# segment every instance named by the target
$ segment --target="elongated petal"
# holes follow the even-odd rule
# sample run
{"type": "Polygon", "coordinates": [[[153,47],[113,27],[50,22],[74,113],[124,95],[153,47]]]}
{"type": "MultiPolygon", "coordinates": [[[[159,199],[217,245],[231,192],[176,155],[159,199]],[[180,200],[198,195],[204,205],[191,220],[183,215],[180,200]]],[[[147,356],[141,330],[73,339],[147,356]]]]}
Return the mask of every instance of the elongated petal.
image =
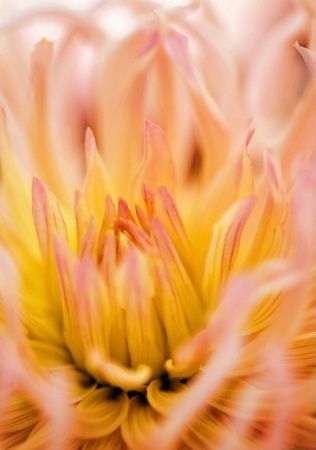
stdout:
{"type": "Polygon", "coordinates": [[[254,199],[250,197],[239,202],[229,209],[221,220],[214,225],[209,249],[206,261],[204,276],[204,295],[207,308],[212,308],[213,303],[216,298],[221,285],[226,279],[228,274],[234,273],[234,266],[240,250],[240,243],[241,235],[254,203],[254,199]]]}
{"type": "Polygon", "coordinates": [[[183,302],[184,313],[188,325],[192,331],[196,329],[201,319],[201,310],[200,299],[195,291],[183,265],[164,227],[158,218],[153,218],[151,229],[155,244],[161,256],[163,262],[167,270],[171,275],[176,291],[181,298],[187,300],[183,302]],[[194,314],[192,314],[192,310],[194,310],[194,314]]]}
{"type": "Polygon", "coordinates": [[[103,163],[101,160],[97,150],[95,138],[91,130],[87,128],[85,138],[85,143],[86,161],[87,167],[83,190],[85,195],[88,207],[90,210],[95,212],[96,216],[100,222],[103,214],[104,200],[105,196],[108,192],[107,182],[108,176],[103,163]]]}
{"type": "Polygon", "coordinates": [[[40,246],[44,256],[48,259],[52,246],[52,237],[55,233],[67,239],[67,231],[64,219],[57,201],[53,195],[47,188],[42,181],[34,177],[32,189],[33,206],[32,208],[34,220],[40,246]]]}

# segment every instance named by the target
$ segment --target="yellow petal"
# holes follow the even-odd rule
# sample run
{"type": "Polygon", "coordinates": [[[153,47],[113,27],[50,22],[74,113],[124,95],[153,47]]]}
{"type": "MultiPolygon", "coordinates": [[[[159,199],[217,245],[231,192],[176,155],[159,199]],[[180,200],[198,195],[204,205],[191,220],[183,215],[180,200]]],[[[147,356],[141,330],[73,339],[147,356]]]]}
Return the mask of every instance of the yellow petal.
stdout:
{"type": "MultiPolygon", "coordinates": [[[[100,275],[94,262],[88,259],[80,262],[75,269],[73,276],[76,293],[75,302],[72,306],[76,312],[77,320],[76,326],[78,327],[81,338],[81,343],[85,357],[88,357],[93,351],[97,350],[103,355],[109,355],[109,336],[111,324],[111,314],[108,296],[104,283],[100,275]]],[[[73,343],[77,346],[79,342],[73,343]]]]}
{"type": "Polygon", "coordinates": [[[90,394],[81,401],[76,408],[75,423],[76,438],[87,439],[98,439],[111,434],[125,421],[128,412],[129,402],[127,395],[123,392],[118,393],[111,388],[105,387],[98,389],[90,394]]]}
{"type": "Polygon", "coordinates": [[[1,432],[5,431],[5,433],[13,433],[22,430],[27,429],[35,425],[39,419],[40,415],[39,411],[30,400],[26,394],[22,393],[12,393],[9,397],[8,401],[3,405],[1,401],[0,420],[0,424],[1,430],[0,435],[1,437],[1,432]]]}
{"type": "Polygon", "coordinates": [[[143,364],[141,364],[135,368],[125,367],[118,363],[112,362],[109,360],[104,359],[96,352],[92,353],[87,359],[87,368],[93,373],[103,382],[122,389],[126,391],[144,391],[147,383],[148,383],[152,376],[152,370],[150,366],[143,364]]]}
{"type": "Polygon", "coordinates": [[[98,439],[85,442],[81,448],[81,450],[103,450],[107,449],[120,450],[127,450],[126,444],[124,443],[123,439],[119,430],[116,430],[111,434],[103,438],[98,439]]]}
{"type": "Polygon", "coordinates": [[[180,381],[170,380],[165,380],[157,379],[152,381],[149,385],[147,389],[147,399],[152,408],[159,413],[163,415],[167,413],[175,402],[186,388],[185,384],[181,383],[180,381]]]}
{"type": "Polygon", "coordinates": [[[57,200],[44,184],[42,181],[35,177],[34,176],[32,187],[32,211],[40,247],[45,258],[48,258],[52,249],[52,236],[56,233],[67,240],[67,230],[65,222],[57,200]]]}
{"type": "Polygon", "coordinates": [[[173,356],[176,348],[190,336],[190,330],[185,319],[184,308],[181,298],[176,291],[170,279],[170,276],[163,265],[158,265],[158,263],[156,268],[158,281],[158,291],[160,295],[156,303],[157,305],[157,309],[160,311],[167,337],[168,348],[171,356],[173,356]]]}
{"type": "Polygon", "coordinates": [[[234,273],[234,264],[241,250],[240,245],[241,236],[246,222],[253,207],[254,200],[251,196],[234,204],[214,226],[206,261],[203,279],[203,290],[205,306],[209,310],[215,307],[215,302],[221,285],[225,282],[228,275],[234,273]]]}
{"type": "Polygon", "coordinates": [[[180,258],[172,242],[160,220],[156,217],[152,220],[151,229],[152,235],[155,245],[168,272],[177,293],[181,299],[186,321],[189,327],[191,332],[196,330],[201,323],[202,317],[201,302],[184,267],[180,258]]]}
{"type": "Polygon", "coordinates": [[[84,193],[77,189],[75,193],[74,204],[74,208],[76,220],[77,236],[77,248],[79,248],[81,242],[87,230],[91,217],[85,198],[84,193]]]}
{"type": "Polygon", "coordinates": [[[78,325],[77,297],[74,277],[74,273],[76,265],[76,259],[66,243],[61,239],[55,238],[54,245],[57,270],[58,274],[62,305],[64,329],[64,334],[65,340],[72,355],[78,366],[83,369],[85,367],[84,363],[83,346],[82,339],[78,325]]]}
{"type": "Polygon", "coordinates": [[[157,315],[153,301],[154,289],[150,268],[148,268],[148,261],[140,252],[131,250],[123,261],[121,268],[121,272],[120,287],[123,306],[126,312],[125,316],[127,341],[132,367],[136,367],[141,364],[145,364],[152,368],[153,376],[160,376],[163,370],[163,362],[166,356],[166,345],[164,333],[157,315]]]}
{"type": "Polygon", "coordinates": [[[78,251],[78,255],[80,259],[87,258],[97,258],[98,240],[98,225],[96,219],[92,216],[90,219],[86,232],[83,236],[78,251]]]}
{"type": "Polygon", "coordinates": [[[138,395],[130,400],[129,412],[127,417],[121,428],[123,438],[129,448],[132,450],[150,449],[154,442],[149,440],[148,436],[151,430],[155,428],[160,421],[160,417],[141,395],[138,395]]]}

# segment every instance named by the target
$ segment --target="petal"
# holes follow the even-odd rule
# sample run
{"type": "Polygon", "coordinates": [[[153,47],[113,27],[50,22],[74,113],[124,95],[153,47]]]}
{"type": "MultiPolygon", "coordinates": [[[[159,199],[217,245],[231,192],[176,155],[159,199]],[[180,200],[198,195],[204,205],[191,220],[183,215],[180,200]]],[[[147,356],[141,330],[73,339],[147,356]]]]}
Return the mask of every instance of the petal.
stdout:
{"type": "Polygon", "coordinates": [[[92,352],[97,351],[104,355],[109,355],[109,339],[111,323],[111,313],[109,300],[105,285],[99,273],[95,264],[92,260],[87,259],[81,261],[75,269],[74,276],[74,283],[76,295],[75,302],[73,306],[76,311],[77,319],[77,324],[81,338],[78,342],[73,343],[77,346],[81,344],[85,358],[88,358],[92,352]]]}
{"type": "Polygon", "coordinates": [[[99,230],[98,229],[98,225],[96,219],[92,216],[91,216],[86,232],[83,237],[78,250],[78,256],[80,259],[87,258],[92,258],[96,259],[97,255],[99,230]]]}
{"type": "Polygon", "coordinates": [[[154,448],[154,443],[159,441],[156,437],[154,442],[148,439],[150,431],[156,427],[160,418],[157,412],[152,409],[152,408],[140,394],[131,399],[130,402],[129,412],[127,418],[121,428],[123,438],[128,447],[132,450],[136,450],[154,448]]]}
{"type": "Polygon", "coordinates": [[[79,190],[75,190],[74,207],[76,221],[77,235],[77,245],[78,249],[83,237],[87,230],[91,217],[85,198],[84,193],[79,190]]]}
{"type": "Polygon", "coordinates": [[[36,425],[32,430],[25,442],[20,446],[21,450],[40,450],[44,448],[48,450],[53,450],[54,446],[58,444],[58,448],[63,449],[75,450],[78,448],[78,444],[66,433],[63,435],[59,435],[59,431],[54,426],[43,419],[36,424],[36,425]]]}
{"type": "Polygon", "coordinates": [[[142,186],[142,195],[144,199],[147,212],[149,219],[150,217],[151,220],[155,213],[155,195],[153,191],[149,185],[145,183],[142,186]]]}
{"type": "Polygon", "coordinates": [[[43,178],[48,181],[51,186],[54,182],[54,169],[56,165],[56,160],[51,145],[48,127],[48,94],[49,90],[48,83],[48,79],[50,71],[50,67],[53,55],[53,43],[43,38],[35,47],[32,56],[32,75],[31,73],[33,94],[32,117],[33,128],[30,127],[30,139],[36,162],[43,172],[43,178]]]}
{"type": "Polygon", "coordinates": [[[151,224],[152,237],[167,271],[168,271],[173,284],[177,293],[181,299],[186,321],[191,331],[196,330],[201,322],[201,302],[183,265],[179,256],[172,242],[160,220],[155,216],[151,224]]]}
{"type": "Polygon", "coordinates": [[[195,79],[195,68],[191,59],[189,55],[188,48],[188,41],[186,36],[179,33],[171,29],[167,34],[165,38],[165,46],[167,51],[169,55],[175,62],[179,67],[185,74],[188,79],[195,79]]]}
{"type": "Polygon", "coordinates": [[[201,274],[204,270],[204,264],[212,234],[212,227],[236,201],[255,194],[254,187],[254,176],[252,164],[247,151],[241,148],[236,157],[226,162],[214,179],[213,177],[205,189],[198,189],[195,194],[190,197],[187,193],[182,200],[187,207],[182,209],[183,220],[186,225],[186,232],[190,238],[191,246],[196,253],[196,272],[201,274]],[[198,228],[199,233],[195,233],[198,228]]]}
{"type": "Polygon", "coordinates": [[[152,370],[150,366],[143,364],[138,365],[136,368],[125,367],[118,363],[112,362],[102,358],[96,351],[90,355],[87,361],[87,365],[90,371],[103,381],[113,386],[124,390],[125,391],[144,391],[147,383],[148,383],[152,376],[152,370]]]}
{"type": "Polygon", "coordinates": [[[111,388],[107,387],[102,387],[93,392],[83,399],[78,405],[76,409],[75,422],[75,432],[77,438],[86,439],[98,439],[111,434],[124,422],[128,413],[129,405],[129,401],[127,396],[125,393],[121,392],[116,395],[115,391],[111,388]]]}
{"type": "Polygon", "coordinates": [[[177,293],[170,278],[170,276],[163,266],[157,264],[156,268],[158,283],[158,288],[160,296],[157,302],[157,308],[160,312],[167,336],[168,349],[171,356],[173,356],[175,349],[190,336],[190,330],[186,321],[181,297],[177,293]]]}
{"type": "Polygon", "coordinates": [[[166,137],[162,130],[155,124],[147,120],[145,124],[145,149],[143,162],[135,181],[135,188],[138,194],[139,186],[144,182],[149,184],[154,191],[159,185],[165,185],[173,189],[175,178],[175,169],[171,154],[166,137]]]}
{"type": "Polygon", "coordinates": [[[86,164],[87,165],[83,191],[87,202],[88,209],[95,214],[98,221],[100,224],[102,221],[103,211],[105,198],[108,193],[108,175],[105,166],[98,153],[94,136],[89,127],[86,131],[85,140],[86,164]]]}
{"type": "Polygon", "coordinates": [[[259,192],[256,196],[258,200],[256,201],[249,219],[245,225],[243,234],[240,245],[244,250],[240,257],[239,264],[255,265],[262,261],[279,257],[287,253],[288,225],[288,201],[280,175],[280,171],[278,161],[272,154],[266,154],[265,173],[260,185],[259,192]]]}
{"type": "Polygon", "coordinates": [[[50,368],[49,373],[50,383],[57,388],[64,397],[68,404],[74,404],[79,402],[93,391],[96,389],[96,385],[92,378],[86,373],[79,370],[72,364],[60,366],[56,365],[55,367],[50,368]]]}
{"type": "Polygon", "coordinates": [[[108,449],[123,450],[127,450],[127,448],[124,442],[120,432],[118,429],[111,434],[103,438],[98,439],[96,440],[92,440],[85,442],[81,448],[81,450],[101,450],[108,449]]]}
{"type": "MultiPolygon", "coordinates": [[[[309,76],[306,66],[293,47],[293,43],[297,40],[303,42],[307,40],[311,24],[309,17],[303,10],[297,9],[296,11],[289,7],[289,11],[285,16],[283,20],[279,19],[275,27],[265,31],[267,37],[262,40],[263,44],[255,52],[249,60],[249,65],[251,69],[248,88],[249,110],[254,117],[254,124],[259,133],[267,134],[271,136],[269,140],[273,141],[279,137],[288,122],[288,109],[294,109],[302,92],[307,84],[309,76]],[[255,88],[260,84],[260,92],[255,88]]],[[[275,6],[271,7],[266,10],[273,11],[275,6]]],[[[284,8],[286,2],[282,2],[284,8]]]]}
{"type": "Polygon", "coordinates": [[[316,64],[316,57],[315,52],[303,46],[299,45],[297,41],[294,45],[295,49],[299,52],[303,59],[306,65],[310,71],[312,75],[315,74],[316,64]]]}
{"type": "Polygon", "coordinates": [[[243,232],[245,224],[249,216],[254,204],[254,198],[248,197],[234,204],[214,226],[209,249],[206,260],[203,281],[204,298],[208,309],[215,307],[214,303],[216,300],[219,289],[229,275],[233,274],[235,263],[242,248],[240,245],[241,236],[243,232]]]}
{"type": "Polygon", "coordinates": [[[151,382],[147,388],[147,399],[152,408],[159,413],[163,415],[167,413],[174,404],[186,387],[184,384],[179,381],[171,381],[167,380],[165,387],[163,380],[157,379],[151,382]]]}
{"type": "Polygon", "coordinates": [[[32,403],[28,397],[25,393],[20,393],[16,392],[11,394],[7,403],[4,409],[2,404],[1,412],[0,417],[1,428],[2,432],[5,431],[5,434],[12,434],[19,431],[31,428],[39,421],[40,414],[37,408],[32,403]]]}
{"type": "Polygon", "coordinates": [[[23,260],[26,254],[33,258],[33,264],[36,265],[36,259],[39,255],[38,248],[33,244],[36,240],[36,235],[31,210],[30,183],[15,157],[12,150],[12,146],[9,140],[6,123],[6,118],[3,110],[0,106],[0,169],[1,189],[3,198],[1,198],[1,210],[2,208],[0,230],[1,240],[6,246],[10,248],[11,253],[16,255],[17,260],[23,260]],[[22,227],[29,239],[25,240],[20,232],[20,227],[22,227]],[[7,218],[5,211],[9,213],[7,218]]]}
{"type": "Polygon", "coordinates": [[[165,227],[174,244],[182,256],[182,255],[188,257],[188,253],[192,253],[189,243],[186,231],[185,230],[181,216],[175,201],[171,194],[165,186],[159,186],[156,193],[155,198],[155,212],[165,227]]]}
{"type": "Polygon", "coordinates": [[[9,253],[4,248],[0,246],[0,265],[1,269],[0,274],[0,324],[6,326],[12,333],[17,341],[22,339],[19,309],[18,298],[20,294],[21,283],[18,271],[14,261],[9,253]]]}
{"type": "Polygon", "coordinates": [[[32,211],[39,242],[44,257],[48,258],[52,249],[52,238],[53,234],[57,234],[66,239],[67,241],[67,230],[65,222],[57,200],[40,179],[34,177],[32,187],[32,211]]]}
{"type": "MultiPolygon", "coordinates": [[[[71,356],[68,350],[64,345],[64,343],[54,343],[54,336],[50,341],[49,337],[44,336],[45,340],[40,340],[41,334],[35,339],[33,338],[29,340],[29,345],[35,355],[35,357],[40,363],[40,365],[46,369],[53,369],[62,366],[66,366],[71,363],[71,356]]],[[[42,324],[39,332],[39,334],[41,330],[44,324],[42,324]]],[[[45,323],[46,327],[47,325],[46,321],[45,323]]]]}
{"type": "Polygon", "coordinates": [[[153,302],[154,292],[154,288],[151,276],[151,272],[148,268],[148,259],[137,251],[130,251],[126,257],[122,264],[122,277],[119,282],[122,287],[121,297],[124,302],[127,341],[132,367],[136,367],[141,364],[145,364],[152,368],[153,376],[160,376],[163,370],[163,362],[166,356],[166,346],[165,337],[157,314],[153,302]]]}
{"type": "Polygon", "coordinates": [[[127,232],[133,243],[141,250],[146,252],[150,252],[153,251],[153,247],[152,242],[150,238],[145,232],[132,222],[125,219],[119,219],[118,223],[123,231],[127,232]]]}
{"type": "Polygon", "coordinates": [[[54,242],[55,256],[61,296],[63,316],[64,334],[67,345],[70,350],[73,357],[78,366],[83,369],[85,367],[84,362],[83,345],[78,324],[77,298],[76,289],[74,278],[74,274],[76,265],[76,261],[75,257],[64,240],[55,238],[54,242]]]}

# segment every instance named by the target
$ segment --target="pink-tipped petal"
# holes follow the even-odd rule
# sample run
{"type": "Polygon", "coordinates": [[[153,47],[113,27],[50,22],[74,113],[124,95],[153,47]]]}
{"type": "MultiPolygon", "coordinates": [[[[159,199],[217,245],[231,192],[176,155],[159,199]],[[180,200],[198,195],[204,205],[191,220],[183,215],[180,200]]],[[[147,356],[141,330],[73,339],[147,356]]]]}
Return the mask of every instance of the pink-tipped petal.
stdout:
{"type": "Polygon", "coordinates": [[[135,181],[135,186],[139,189],[138,185],[143,182],[148,183],[154,191],[159,185],[164,184],[173,188],[175,181],[175,169],[167,139],[160,127],[153,123],[147,120],[145,123],[145,148],[144,159],[138,175],[135,181]]]}

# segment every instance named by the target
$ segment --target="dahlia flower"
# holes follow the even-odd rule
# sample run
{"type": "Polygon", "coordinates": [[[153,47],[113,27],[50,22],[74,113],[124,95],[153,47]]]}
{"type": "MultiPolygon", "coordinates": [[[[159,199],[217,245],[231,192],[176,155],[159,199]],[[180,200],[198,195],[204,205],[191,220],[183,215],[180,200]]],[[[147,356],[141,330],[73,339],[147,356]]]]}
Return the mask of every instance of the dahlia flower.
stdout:
{"type": "Polygon", "coordinates": [[[315,448],[315,328],[313,280],[313,147],[314,103],[313,4],[308,0],[235,0],[226,8],[214,0],[178,2],[178,7],[147,0],[108,0],[80,10],[56,7],[1,13],[0,41],[0,448],[20,450],[117,450],[311,450],[315,448]]]}

